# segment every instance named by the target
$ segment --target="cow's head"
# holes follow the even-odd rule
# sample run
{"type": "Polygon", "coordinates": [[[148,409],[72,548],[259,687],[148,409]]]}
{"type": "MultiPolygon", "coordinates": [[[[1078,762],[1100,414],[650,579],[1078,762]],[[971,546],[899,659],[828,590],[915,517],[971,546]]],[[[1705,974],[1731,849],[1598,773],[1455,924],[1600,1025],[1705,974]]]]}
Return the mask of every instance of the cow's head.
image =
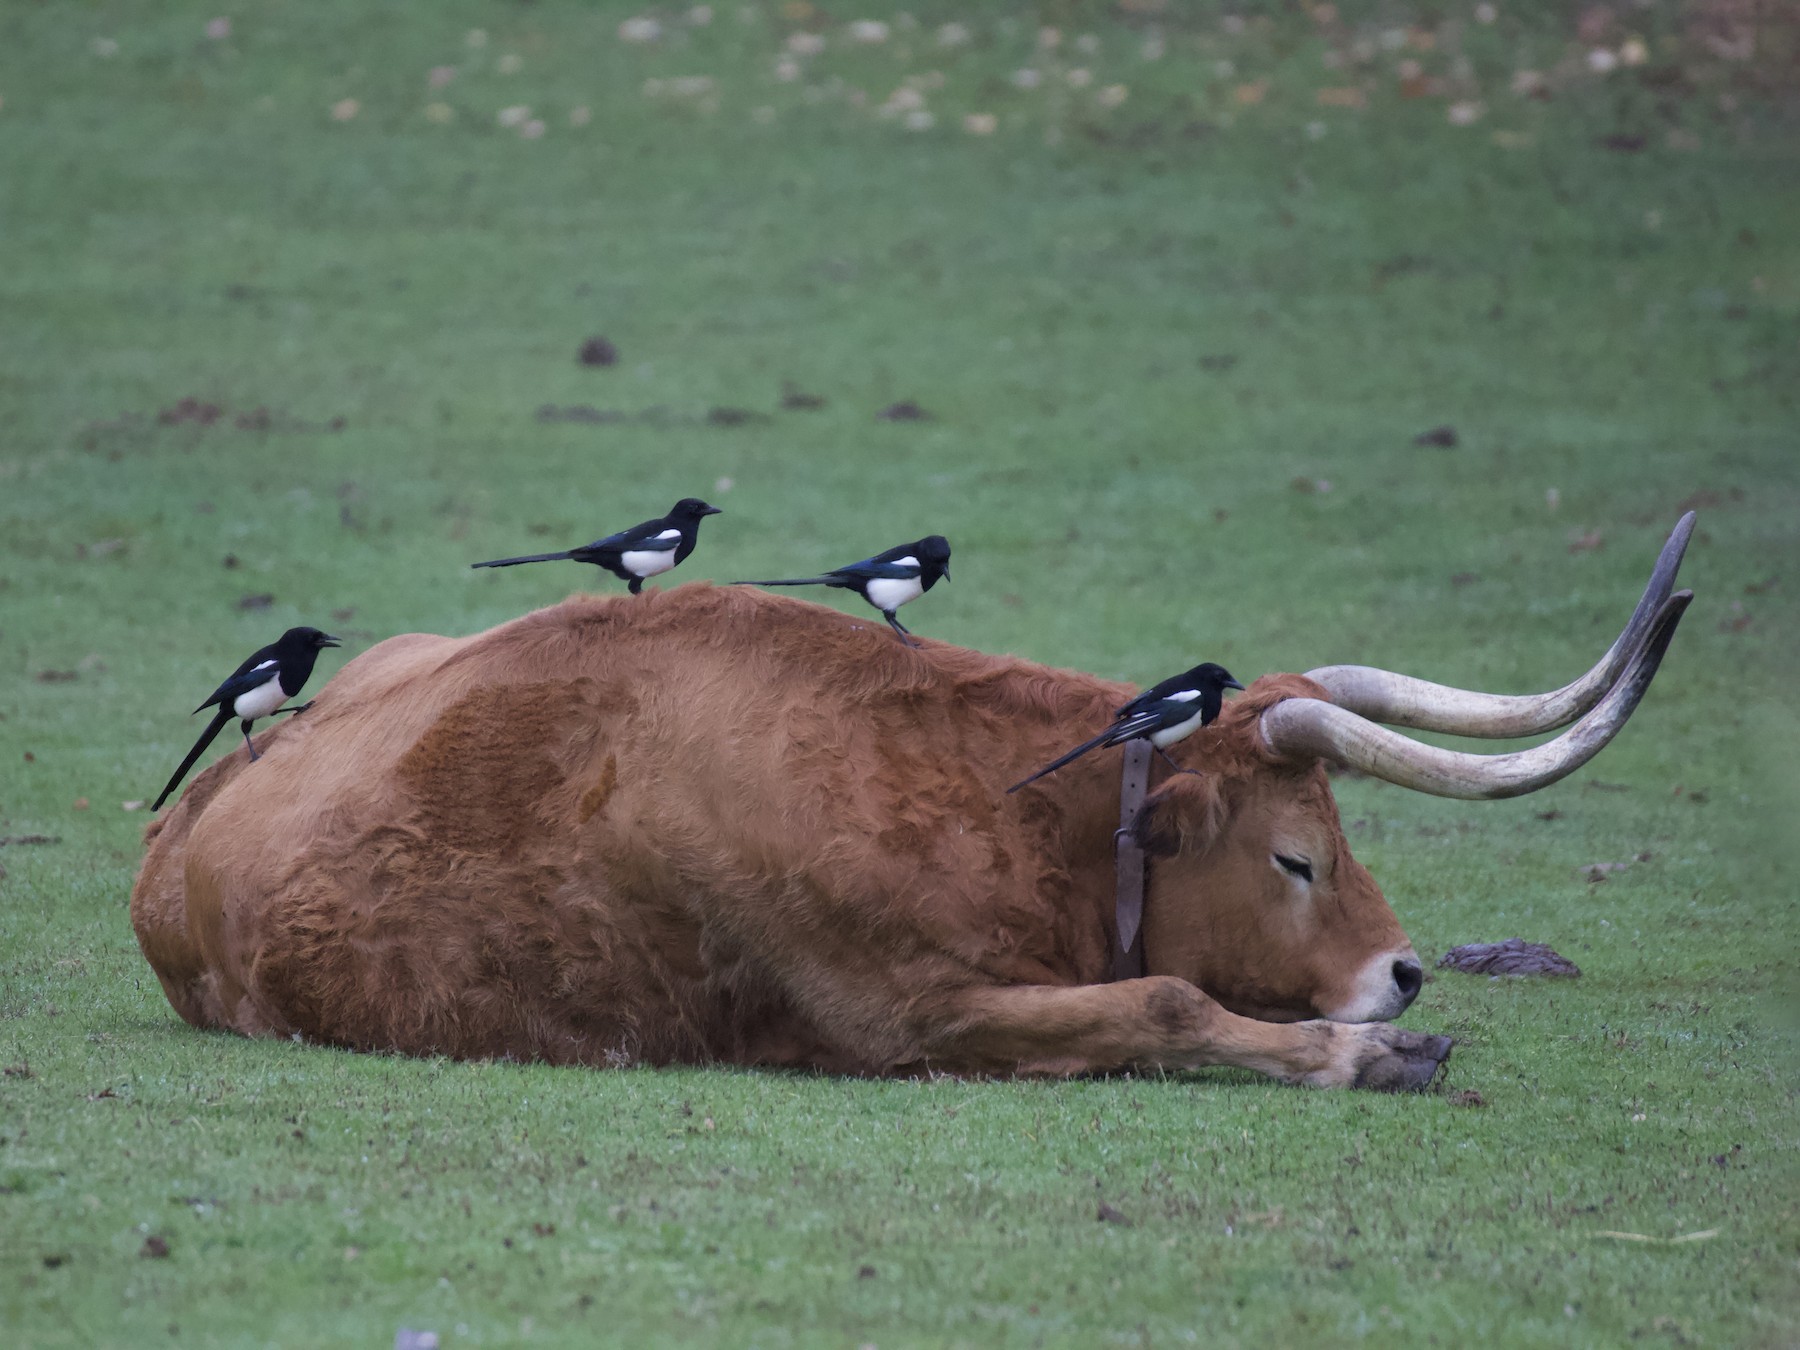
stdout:
{"type": "Polygon", "coordinates": [[[1285,698],[1321,695],[1325,691],[1295,676],[1262,677],[1209,728],[1194,737],[1198,775],[1174,775],[1147,800],[1134,829],[1149,858],[1143,938],[1150,970],[1189,978],[1233,1012],[1268,1020],[1323,1017],[1339,1021],[1391,1020],[1405,1010],[1423,983],[1419,959],[1373,877],[1351,854],[1321,761],[1288,762],[1266,755],[1259,746],[1261,713],[1285,698]]]}
{"type": "Polygon", "coordinates": [[[1534,791],[1572,772],[1600,750],[1629,717],[1657,669],[1691,593],[1669,593],[1694,520],[1691,513],[1676,527],[1631,622],[1601,661],[1579,680],[1551,693],[1513,698],[1452,689],[1373,668],[1341,666],[1260,679],[1183,749],[1197,773],[1172,776],[1147,799],[1132,829],[1149,857],[1142,940],[1149,971],[1188,978],[1234,1012],[1269,1020],[1321,1017],[1344,1023],[1393,1019],[1411,1003],[1422,983],[1421,964],[1377,884],[1350,853],[1324,769],[1330,761],[1409,788],[1458,798],[1498,798],[1534,791]],[[1381,723],[1476,737],[1520,737],[1551,730],[1576,723],[1554,741],[1511,754],[1483,755],[1447,750],[1410,739],[1381,723]]]}

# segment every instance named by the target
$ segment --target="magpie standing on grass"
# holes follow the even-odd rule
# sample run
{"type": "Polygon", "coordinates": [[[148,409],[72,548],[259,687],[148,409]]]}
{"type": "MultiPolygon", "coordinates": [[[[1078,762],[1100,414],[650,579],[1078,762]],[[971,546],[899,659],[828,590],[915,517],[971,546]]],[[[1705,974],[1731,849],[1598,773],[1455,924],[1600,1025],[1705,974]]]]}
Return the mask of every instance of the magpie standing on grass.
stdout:
{"type": "Polygon", "coordinates": [[[672,569],[686,559],[695,548],[700,520],[705,516],[721,513],[721,509],[694,498],[684,498],[663,518],[648,521],[577,548],[566,551],[473,563],[472,568],[489,568],[566,559],[593,564],[628,582],[631,595],[640,594],[644,580],[672,569]]]}
{"type": "Polygon", "coordinates": [[[855,591],[869,604],[878,609],[903,642],[915,647],[908,630],[897,619],[894,612],[927,591],[940,579],[949,580],[950,545],[942,535],[932,535],[911,543],[896,546],[874,556],[812,578],[738,582],[733,584],[783,587],[788,586],[821,585],[855,591]]]}
{"type": "Polygon", "coordinates": [[[1245,687],[1218,664],[1204,663],[1154,686],[1118,709],[1113,724],[1104,733],[1078,746],[1007,790],[1010,794],[1094,749],[1146,738],[1170,766],[1180,771],[1165,749],[1215,720],[1222,709],[1224,689],[1241,690],[1245,687]]]}
{"type": "Polygon", "coordinates": [[[340,646],[340,641],[312,627],[299,627],[288,630],[278,641],[255,652],[194,711],[216,706],[218,711],[151,808],[158,811],[208,746],[231,719],[238,718],[253,762],[260,758],[249,737],[253,721],[274,715],[278,710],[299,713],[312,704],[282,710],[287,700],[297,695],[311,676],[318,653],[323,648],[340,646]]]}

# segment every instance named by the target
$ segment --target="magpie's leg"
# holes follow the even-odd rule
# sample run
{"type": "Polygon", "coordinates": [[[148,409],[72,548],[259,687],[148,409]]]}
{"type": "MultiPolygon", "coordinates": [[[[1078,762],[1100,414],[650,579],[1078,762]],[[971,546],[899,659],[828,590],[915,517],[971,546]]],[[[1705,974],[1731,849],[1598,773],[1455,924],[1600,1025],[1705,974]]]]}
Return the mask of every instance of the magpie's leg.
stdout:
{"type": "Polygon", "coordinates": [[[908,631],[897,619],[893,611],[883,611],[884,617],[905,645],[916,647],[921,645],[913,640],[908,631]]]}
{"type": "Polygon", "coordinates": [[[269,715],[270,717],[285,714],[298,715],[308,710],[316,700],[310,700],[306,703],[298,706],[279,709],[269,715]]]}
{"type": "Polygon", "coordinates": [[[1187,774],[1195,776],[1203,776],[1198,771],[1183,768],[1175,761],[1161,747],[1155,747],[1157,753],[1175,774],[1187,774]]]}
{"type": "Polygon", "coordinates": [[[634,576],[630,579],[628,587],[629,593],[635,596],[640,594],[643,586],[643,578],[634,576]]]}
{"type": "Polygon", "coordinates": [[[243,719],[241,723],[241,730],[250,753],[251,762],[257,762],[260,758],[251,739],[250,733],[254,722],[249,719],[243,719]]]}

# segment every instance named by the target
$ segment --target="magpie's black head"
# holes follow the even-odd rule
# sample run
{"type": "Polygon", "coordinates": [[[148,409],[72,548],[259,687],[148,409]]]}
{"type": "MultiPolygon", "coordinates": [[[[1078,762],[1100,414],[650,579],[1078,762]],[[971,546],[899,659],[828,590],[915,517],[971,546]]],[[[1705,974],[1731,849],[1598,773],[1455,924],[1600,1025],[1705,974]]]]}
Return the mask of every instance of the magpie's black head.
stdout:
{"type": "Polygon", "coordinates": [[[302,651],[316,651],[323,648],[340,646],[340,640],[313,627],[297,627],[287,631],[279,641],[278,645],[302,651]]]}
{"type": "Polygon", "coordinates": [[[696,498],[684,498],[677,502],[669,514],[673,518],[686,518],[696,520],[705,516],[722,513],[721,509],[696,498]]]}
{"type": "Polygon", "coordinates": [[[1208,662],[1195,667],[1191,673],[1196,686],[1213,688],[1221,691],[1225,689],[1243,690],[1244,686],[1233,677],[1220,665],[1208,662]]]}
{"type": "Polygon", "coordinates": [[[915,548],[915,555],[926,569],[941,574],[946,580],[950,579],[949,561],[951,556],[951,547],[947,539],[940,535],[932,535],[919,540],[915,548]]]}

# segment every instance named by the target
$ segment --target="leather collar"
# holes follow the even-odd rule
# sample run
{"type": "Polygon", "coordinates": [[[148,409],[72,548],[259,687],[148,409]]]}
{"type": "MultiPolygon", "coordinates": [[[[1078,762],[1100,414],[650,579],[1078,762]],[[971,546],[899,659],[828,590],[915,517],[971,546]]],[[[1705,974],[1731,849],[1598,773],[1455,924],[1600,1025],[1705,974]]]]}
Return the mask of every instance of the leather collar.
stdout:
{"type": "Polygon", "coordinates": [[[1147,740],[1128,741],[1124,746],[1120,804],[1120,825],[1114,836],[1116,868],[1116,899],[1113,953],[1113,980],[1141,979],[1147,972],[1141,929],[1146,889],[1146,858],[1131,829],[1148,793],[1152,747],[1147,740]]]}

